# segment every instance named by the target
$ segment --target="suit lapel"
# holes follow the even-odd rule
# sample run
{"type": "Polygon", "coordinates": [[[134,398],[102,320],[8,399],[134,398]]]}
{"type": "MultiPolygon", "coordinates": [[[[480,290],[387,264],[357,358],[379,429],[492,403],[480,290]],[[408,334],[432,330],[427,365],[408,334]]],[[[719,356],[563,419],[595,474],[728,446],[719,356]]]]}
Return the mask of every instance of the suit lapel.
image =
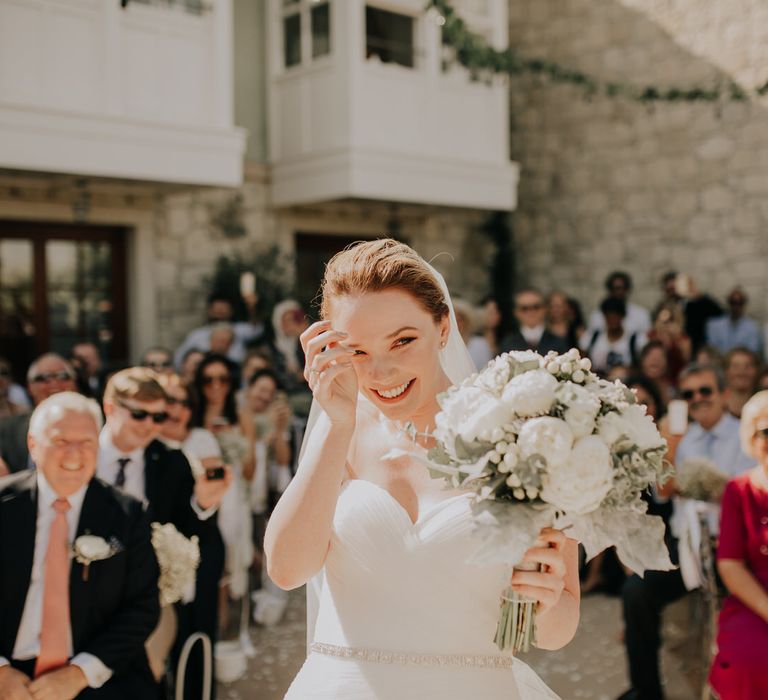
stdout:
{"type": "Polygon", "coordinates": [[[150,506],[155,503],[158,493],[160,476],[159,471],[159,457],[157,449],[153,441],[146,449],[144,453],[145,496],[147,501],[150,506]]]}
{"type": "MultiPolygon", "coordinates": [[[[112,523],[111,513],[108,500],[105,496],[104,486],[96,480],[91,480],[85,495],[77,528],[76,537],[88,534],[103,537],[106,541],[110,539],[112,523]]],[[[87,612],[91,601],[94,597],[93,584],[90,578],[86,580],[84,565],[77,562],[73,559],[70,574],[70,620],[74,650],[79,649],[88,620],[87,612]]]]}
{"type": "Polygon", "coordinates": [[[0,557],[0,566],[3,570],[0,580],[4,581],[2,587],[3,596],[2,606],[7,611],[6,624],[3,633],[3,642],[8,645],[9,650],[13,648],[21,619],[31,578],[34,556],[37,514],[37,489],[35,472],[31,472],[14,497],[7,499],[0,511],[0,532],[4,533],[0,546],[2,553],[0,557]]]}

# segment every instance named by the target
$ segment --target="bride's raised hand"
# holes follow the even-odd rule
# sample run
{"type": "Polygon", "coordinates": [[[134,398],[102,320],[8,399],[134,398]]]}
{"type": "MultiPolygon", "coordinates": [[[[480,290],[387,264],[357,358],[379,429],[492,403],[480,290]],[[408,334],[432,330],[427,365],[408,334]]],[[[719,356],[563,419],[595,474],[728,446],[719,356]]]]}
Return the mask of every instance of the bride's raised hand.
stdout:
{"type": "Polygon", "coordinates": [[[510,584],[515,591],[538,602],[537,613],[544,613],[557,605],[565,588],[565,580],[567,568],[564,553],[566,542],[566,536],[562,531],[552,528],[543,528],[535,545],[526,552],[523,558],[524,563],[539,564],[539,571],[514,570],[510,584]]]}
{"type": "Polygon", "coordinates": [[[306,357],[304,376],[315,398],[326,412],[332,424],[349,426],[355,424],[358,388],[357,378],[351,361],[354,351],[341,346],[340,343],[346,338],[346,334],[333,329],[329,320],[314,323],[300,335],[300,341],[306,357]]]}

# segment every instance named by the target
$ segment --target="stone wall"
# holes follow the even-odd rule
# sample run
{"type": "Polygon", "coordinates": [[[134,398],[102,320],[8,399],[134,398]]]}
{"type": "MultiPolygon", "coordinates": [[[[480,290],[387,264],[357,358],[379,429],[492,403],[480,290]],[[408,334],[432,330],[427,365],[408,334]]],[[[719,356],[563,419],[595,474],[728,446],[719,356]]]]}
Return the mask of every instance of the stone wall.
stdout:
{"type": "MultiPolygon", "coordinates": [[[[700,287],[721,298],[734,284],[742,284],[750,294],[752,315],[766,318],[768,226],[768,97],[743,103],[670,103],[649,107],[620,99],[602,97],[586,100],[576,87],[552,85],[529,77],[511,80],[511,157],[522,165],[518,210],[513,215],[519,284],[535,284],[545,289],[562,288],[579,297],[588,309],[601,299],[603,277],[613,269],[626,269],[635,279],[637,300],[650,306],[658,297],[657,284],[660,273],[672,268],[693,274],[700,287]]],[[[768,81],[768,4],[760,0],[554,0],[510,1],[510,44],[528,56],[544,57],[603,79],[664,86],[734,80],[748,89],[768,81]]]]}

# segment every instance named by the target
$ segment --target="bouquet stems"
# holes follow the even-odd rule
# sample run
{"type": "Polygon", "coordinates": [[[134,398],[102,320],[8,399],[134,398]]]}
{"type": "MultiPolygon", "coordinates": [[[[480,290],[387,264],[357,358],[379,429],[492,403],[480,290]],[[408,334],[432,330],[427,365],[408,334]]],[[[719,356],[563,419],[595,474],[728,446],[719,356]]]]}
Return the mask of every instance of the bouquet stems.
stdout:
{"type": "MultiPolygon", "coordinates": [[[[536,627],[535,618],[537,602],[533,599],[519,594],[510,587],[506,587],[501,595],[499,620],[494,640],[500,651],[504,652],[510,650],[513,655],[529,651],[536,641],[536,627]]],[[[522,570],[538,570],[538,565],[533,565],[533,569],[524,564],[515,568],[522,570]]]]}

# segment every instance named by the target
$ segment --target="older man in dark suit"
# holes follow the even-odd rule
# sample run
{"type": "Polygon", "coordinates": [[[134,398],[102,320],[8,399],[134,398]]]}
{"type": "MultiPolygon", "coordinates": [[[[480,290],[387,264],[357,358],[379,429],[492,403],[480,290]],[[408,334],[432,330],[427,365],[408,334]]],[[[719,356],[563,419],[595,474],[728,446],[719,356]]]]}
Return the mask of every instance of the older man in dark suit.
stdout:
{"type": "Polygon", "coordinates": [[[514,313],[517,323],[517,328],[503,338],[500,345],[502,352],[532,350],[544,355],[551,351],[563,354],[569,350],[565,339],[550,332],[546,327],[546,307],[543,295],[536,289],[530,288],[521,290],[516,294],[514,313]]]}
{"type": "Polygon", "coordinates": [[[95,478],[101,412],[96,403],[74,392],[63,392],[41,402],[31,416],[28,442],[37,470],[23,472],[0,479],[0,693],[0,697],[27,700],[38,698],[116,700],[159,698],[159,689],[151,676],[143,645],[159,619],[158,566],[151,543],[149,520],[141,503],[95,478]]]}

